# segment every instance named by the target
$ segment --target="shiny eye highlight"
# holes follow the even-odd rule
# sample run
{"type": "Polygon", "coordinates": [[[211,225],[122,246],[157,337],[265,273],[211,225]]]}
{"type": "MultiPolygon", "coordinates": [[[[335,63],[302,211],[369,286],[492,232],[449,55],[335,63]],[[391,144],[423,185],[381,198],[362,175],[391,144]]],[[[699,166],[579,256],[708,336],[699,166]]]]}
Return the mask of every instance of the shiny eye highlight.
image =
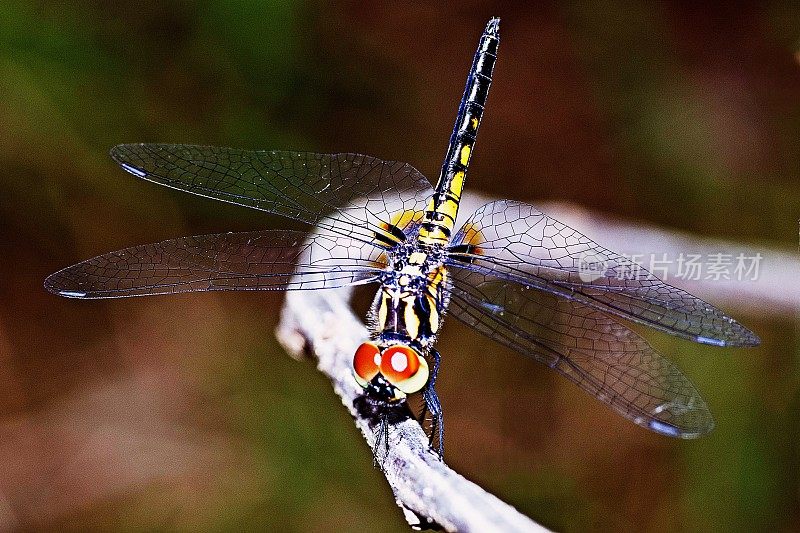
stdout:
{"type": "Polygon", "coordinates": [[[410,347],[401,345],[389,347],[382,352],[380,364],[380,371],[392,385],[401,391],[408,394],[414,393],[422,389],[428,381],[429,371],[427,362],[417,351],[410,347]]]}
{"type": "Polygon", "coordinates": [[[369,342],[364,342],[359,347],[354,355],[353,364],[354,375],[357,381],[362,387],[366,387],[369,381],[377,375],[380,370],[381,358],[380,351],[376,344],[369,342]]]}

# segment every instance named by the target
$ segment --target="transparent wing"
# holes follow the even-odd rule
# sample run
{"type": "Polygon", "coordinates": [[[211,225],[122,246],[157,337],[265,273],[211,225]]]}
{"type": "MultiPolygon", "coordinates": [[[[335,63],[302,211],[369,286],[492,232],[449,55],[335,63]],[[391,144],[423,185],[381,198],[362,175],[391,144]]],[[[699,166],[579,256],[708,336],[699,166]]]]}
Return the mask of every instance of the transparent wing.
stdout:
{"type": "Polygon", "coordinates": [[[448,262],[486,274],[508,279],[571,299],[599,310],[645,324],[693,341],[720,346],[755,346],[760,342],[756,335],[711,305],[681,289],[668,285],[634,262],[599,245],[577,231],[547,216],[529,204],[505,200],[490,203],[480,207],[457,233],[450,248],[448,262]]]}
{"type": "Polygon", "coordinates": [[[674,364],[658,354],[637,334],[600,312],[579,303],[509,281],[485,276],[479,273],[452,267],[453,279],[450,314],[487,336],[522,353],[529,355],[558,371],[592,395],[605,402],[623,416],[641,426],[672,437],[694,438],[713,430],[714,421],[705,403],[693,385],[674,364]]]}
{"type": "Polygon", "coordinates": [[[101,255],[54,273],[45,280],[46,289],[61,296],[77,298],[109,298],[202,291],[237,290],[272,290],[333,288],[376,281],[383,260],[382,249],[343,236],[309,235],[302,232],[276,230],[239,233],[229,233],[180,238],[153,244],[137,246],[101,255]]]}
{"type": "Polygon", "coordinates": [[[389,247],[404,238],[401,221],[406,222],[411,213],[421,213],[433,191],[427,178],[409,164],[382,160],[358,154],[318,154],[297,152],[259,151],[187,145],[143,144],[126,144],[113,147],[111,157],[126,170],[140,178],[187,192],[285,216],[366,242],[371,242],[377,237],[389,247]]]}

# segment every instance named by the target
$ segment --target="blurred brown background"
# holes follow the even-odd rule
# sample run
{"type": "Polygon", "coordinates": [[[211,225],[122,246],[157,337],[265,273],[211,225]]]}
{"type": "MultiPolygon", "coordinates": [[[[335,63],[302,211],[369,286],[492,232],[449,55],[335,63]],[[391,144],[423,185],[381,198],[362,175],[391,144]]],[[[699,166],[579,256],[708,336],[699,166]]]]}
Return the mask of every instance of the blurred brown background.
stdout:
{"type": "MultiPolygon", "coordinates": [[[[366,446],[322,376],[285,355],[273,338],[281,294],[204,294],[99,302],[68,301],[44,292],[41,280],[59,268],[106,251],[183,235],[286,226],[280,219],[159,188],[124,173],[106,155],[119,142],[174,142],[329,152],[354,151],[410,162],[431,177],[438,173],[477,38],[489,16],[502,16],[500,57],[467,187],[495,196],[531,201],[562,200],[629,221],[796,252],[800,211],[800,10],[795,2],[536,3],[520,2],[202,2],[38,2],[7,0],[0,4],[0,359],[0,529],[111,529],[343,531],[405,531],[404,522],[366,446]]],[[[637,428],[547,369],[448,321],[439,346],[445,358],[438,389],[446,409],[447,459],[453,467],[552,529],[561,530],[799,530],[800,516],[800,377],[797,311],[780,314],[740,306],[725,309],[763,337],[758,349],[713,349],[651,333],[647,338],[676,360],[701,390],[718,420],[715,432],[700,441],[676,441],[637,428]]]]}

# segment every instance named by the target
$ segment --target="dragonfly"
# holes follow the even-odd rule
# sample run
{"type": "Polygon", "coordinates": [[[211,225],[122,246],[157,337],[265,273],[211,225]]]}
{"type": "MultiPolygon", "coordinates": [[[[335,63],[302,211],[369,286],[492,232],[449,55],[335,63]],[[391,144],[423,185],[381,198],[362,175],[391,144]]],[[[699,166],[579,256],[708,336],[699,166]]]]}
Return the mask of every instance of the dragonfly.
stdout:
{"type": "Polygon", "coordinates": [[[710,432],[715,423],[707,405],[687,376],[625,324],[628,320],[695,342],[716,346],[755,346],[759,337],[718,309],[683,290],[667,284],[637,264],[523,202],[503,199],[482,206],[456,231],[455,223],[471,157],[489,92],[499,44],[499,19],[493,18],[485,27],[471,66],[442,168],[435,186],[411,164],[350,153],[323,154],[166,144],[122,144],[111,149],[111,157],[125,170],[139,178],[185,192],[283,216],[314,227],[311,232],[276,229],[185,237],[111,252],[61,270],[45,279],[46,289],[63,297],[89,299],[214,291],[321,290],[368,284],[379,286],[369,312],[370,336],[354,351],[352,377],[363,389],[356,408],[374,421],[373,429],[388,442],[388,427],[397,408],[406,405],[411,395],[421,395],[423,408],[418,419],[428,433],[432,449],[442,457],[444,441],[443,410],[435,388],[441,357],[435,346],[446,313],[480,333],[550,367],[639,426],[670,437],[695,438],[710,432]]]}

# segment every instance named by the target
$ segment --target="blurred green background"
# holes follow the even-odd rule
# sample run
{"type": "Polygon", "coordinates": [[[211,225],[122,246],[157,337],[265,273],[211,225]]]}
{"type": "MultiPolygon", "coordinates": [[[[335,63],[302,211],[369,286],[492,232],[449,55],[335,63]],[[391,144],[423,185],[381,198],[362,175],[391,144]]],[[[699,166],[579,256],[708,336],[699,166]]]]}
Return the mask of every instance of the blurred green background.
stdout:
{"type": "MultiPolygon", "coordinates": [[[[286,221],[157,187],[124,174],[106,154],[120,142],[173,142],[328,152],[353,151],[410,162],[431,177],[438,173],[477,38],[489,16],[502,16],[500,58],[467,187],[492,195],[532,201],[564,200],[623,219],[796,252],[800,211],[800,10],[795,2],[540,3],[472,1],[444,4],[433,2],[57,2],[4,0],[0,5],[0,400],[0,530],[39,529],[362,531],[404,531],[404,521],[362,438],[326,382],[312,367],[288,358],[273,338],[281,294],[203,294],[103,302],[67,301],[44,292],[41,282],[48,273],[104,251],[185,235],[286,226],[286,221]]],[[[449,321],[439,344],[445,359],[438,390],[446,409],[447,459],[453,467],[550,528],[566,530],[800,531],[800,375],[797,313],[754,312],[727,308],[764,339],[759,349],[717,350],[654,334],[647,338],[677,361],[701,390],[717,418],[717,429],[704,440],[676,442],[632,425],[555,374],[449,321]]]]}

